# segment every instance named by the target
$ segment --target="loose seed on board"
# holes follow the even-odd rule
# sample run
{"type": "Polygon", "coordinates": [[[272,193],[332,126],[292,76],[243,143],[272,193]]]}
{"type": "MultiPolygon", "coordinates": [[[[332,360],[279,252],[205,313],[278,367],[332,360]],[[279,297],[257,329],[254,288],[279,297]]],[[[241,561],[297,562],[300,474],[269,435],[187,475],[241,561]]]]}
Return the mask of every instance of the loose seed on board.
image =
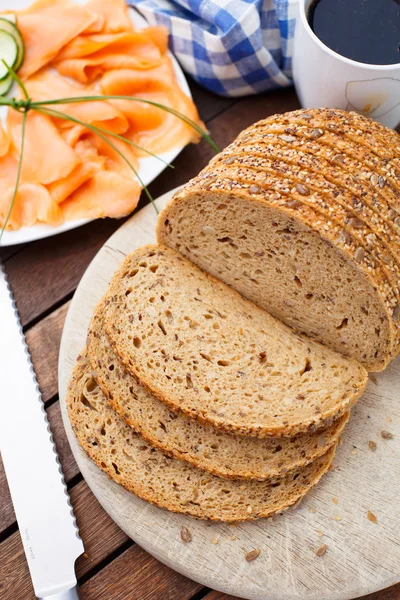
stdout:
{"type": "Polygon", "coordinates": [[[377,522],[377,518],[372,512],[368,510],[367,515],[368,520],[372,521],[371,522],[376,524],[377,522]]]}
{"type": "Polygon", "coordinates": [[[245,559],[247,562],[251,562],[258,558],[261,552],[261,550],[259,549],[255,549],[249,552],[245,555],[245,559]]]}
{"type": "Polygon", "coordinates": [[[325,554],[327,549],[327,545],[325,544],[323,545],[321,545],[315,552],[316,556],[320,557],[324,555],[325,554]]]}
{"type": "Polygon", "coordinates": [[[297,182],[296,187],[297,192],[303,196],[307,196],[310,195],[310,191],[309,188],[297,182]]]}
{"type": "Polygon", "coordinates": [[[373,441],[369,441],[368,443],[369,449],[373,452],[375,452],[377,448],[377,444],[373,441]]]}
{"type": "Polygon", "coordinates": [[[324,133],[324,131],[323,130],[318,128],[319,129],[313,129],[311,133],[311,137],[314,139],[317,139],[321,137],[324,133]]]}
{"type": "Polygon", "coordinates": [[[191,542],[192,540],[192,535],[190,531],[187,527],[183,526],[181,528],[180,534],[181,540],[185,543],[191,542]]]}
{"type": "Polygon", "coordinates": [[[395,436],[391,433],[385,430],[382,430],[381,433],[382,438],[385,439],[393,439],[394,437],[395,436]]]}

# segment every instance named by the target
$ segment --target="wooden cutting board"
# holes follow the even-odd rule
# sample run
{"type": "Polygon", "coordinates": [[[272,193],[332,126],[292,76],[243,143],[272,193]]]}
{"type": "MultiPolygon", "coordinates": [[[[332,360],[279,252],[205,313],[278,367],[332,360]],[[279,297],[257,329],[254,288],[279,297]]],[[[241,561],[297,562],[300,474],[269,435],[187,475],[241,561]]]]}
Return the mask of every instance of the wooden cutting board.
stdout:
{"type": "MultiPolygon", "coordinates": [[[[129,220],[112,236],[95,257],[82,279],[73,299],[66,321],[60,350],[59,373],[60,398],[64,423],[73,454],[89,486],[103,507],[126,534],[159,560],[186,576],[214,589],[252,600],[342,600],[355,598],[400,582],[400,357],[385,372],[371,379],[365,394],[355,408],[334,461],[334,468],[296,509],[271,519],[234,526],[197,521],[192,518],[173,514],[149,505],[113,482],[95,466],[81,449],[72,432],[66,409],[65,399],[67,384],[78,355],[85,345],[86,332],[93,309],[105,292],[110,279],[126,254],[143,245],[155,242],[155,225],[157,216],[153,206],[148,205],[129,220]],[[186,544],[181,541],[180,532],[182,525],[190,529],[193,540],[186,544]],[[254,549],[261,549],[259,557],[250,563],[245,560],[245,554],[254,549]],[[315,551],[326,543],[327,549],[323,556],[316,556],[315,551]],[[381,431],[388,431],[394,435],[393,439],[383,439],[381,431]],[[377,518],[376,523],[368,518],[369,510],[377,518]],[[376,451],[370,450],[369,441],[376,443],[376,451]]],[[[157,200],[157,206],[161,209],[171,196],[173,191],[157,200]]]]}

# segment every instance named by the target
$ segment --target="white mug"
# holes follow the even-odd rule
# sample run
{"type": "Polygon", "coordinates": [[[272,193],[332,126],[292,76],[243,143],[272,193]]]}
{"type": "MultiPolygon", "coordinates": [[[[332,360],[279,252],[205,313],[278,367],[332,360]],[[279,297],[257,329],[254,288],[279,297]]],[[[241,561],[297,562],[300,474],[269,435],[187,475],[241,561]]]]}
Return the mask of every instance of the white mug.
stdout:
{"type": "Polygon", "coordinates": [[[400,122],[400,64],[384,65],[365,64],[344,57],[327,47],[313,32],[308,21],[307,14],[312,0],[299,0],[299,12],[296,24],[293,59],[293,74],[295,87],[303,108],[326,107],[353,110],[370,117],[391,128],[397,127],[400,122]]]}

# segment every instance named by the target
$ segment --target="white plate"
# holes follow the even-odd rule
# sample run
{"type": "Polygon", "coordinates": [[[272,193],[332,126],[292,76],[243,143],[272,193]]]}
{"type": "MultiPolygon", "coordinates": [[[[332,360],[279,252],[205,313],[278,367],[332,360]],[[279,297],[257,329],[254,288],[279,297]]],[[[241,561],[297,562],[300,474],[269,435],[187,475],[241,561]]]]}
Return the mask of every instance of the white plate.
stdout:
{"type": "MultiPolygon", "coordinates": [[[[105,244],[93,260],[82,279],[70,306],[61,342],[59,368],[60,401],[64,424],[73,454],[87,483],[103,507],[124,532],[158,559],[179,572],[213,589],[252,600],[348,600],[385,588],[400,581],[400,356],[370,384],[364,396],[355,407],[334,461],[334,471],[327,474],[303,501],[300,507],[276,518],[241,524],[235,527],[223,524],[209,523],[159,509],[141,500],[112,481],[88,457],[75,438],[68,417],[65,400],[67,385],[78,355],[84,347],[89,320],[97,303],[106,291],[110,278],[126,254],[143,245],[155,242],[156,215],[153,206],[149,205],[133,215],[105,244]],[[188,527],[193,537],[191,544],[183,544],[179,537],[182,525],[188,527]],[[250,564],[245,561],[244,555],[255,547],[262,549],[259,558],[250,564]],[[317,557],[314,550],[326,543],[328,548],[325,556],[317,557]],[[391,440],[384,440],[379,433],[387,429],[396,436],[391,440]],[[377,524],[367,519],[368,509],[377,516],[377,524]],[[368,446],[369,439],[377,443],[377,451],[372,453],[368,446]]],[[[161,210],[172,192],[158,199],[157,204],[161,210]]]]}
{"type": "MultiPolygon", "coordinates": [[[[4,231],[0,246],[9,246],[17,244],[25,243],[59,234],[81,226],[93,220],[94,219],[81,219],[66,222],[58,226],[54,226],[41,224],[30,227],[24,227],[15,231],[4,231]]],[[[166,167],[162,162],[153,157],[149,156],[139,160],[139,167],[138,171],[141,178],[146,186],[150,184],[166,167]]],[[[169,51],[168,54],[171,57],[178,85],[185,94],[191,98],[190,90],[184,75],[177,61],[169,51]]],[[[20,10],[32,4],[31,0],[0,0],[0,11],[11,10],[20,10]]],[[[136,11],[131,8],[129,10],[132,21],[137,28],[141,29],[147,26],[145,19],[136,11]]],[[[167,162],[172,162],[181,151],[183,150],[184,146],[178,146],[158,156],[167,162]]],[[[0,110],[0,118],[4,119],[4,106],[0,110]]],[[[85,0],[80,1],[74,0],[83,5],[85,0]]]]}

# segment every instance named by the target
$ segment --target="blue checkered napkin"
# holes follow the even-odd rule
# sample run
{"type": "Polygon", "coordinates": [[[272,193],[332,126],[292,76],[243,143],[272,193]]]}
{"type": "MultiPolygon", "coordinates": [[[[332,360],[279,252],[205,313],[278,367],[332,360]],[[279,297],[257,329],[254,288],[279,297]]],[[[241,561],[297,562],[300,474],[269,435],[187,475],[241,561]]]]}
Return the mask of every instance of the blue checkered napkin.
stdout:
{"type": "Polygon", "coordinates": [[[274,88],[291,85],[293,39],[298,0],[127,0],[137,8],[151,25],[160,24],[167,26],[170,32],[170,46],[183,68],[188,73],[199,83],[211,91],[224,96],[240,96],[253,94],[274,88]]]}

